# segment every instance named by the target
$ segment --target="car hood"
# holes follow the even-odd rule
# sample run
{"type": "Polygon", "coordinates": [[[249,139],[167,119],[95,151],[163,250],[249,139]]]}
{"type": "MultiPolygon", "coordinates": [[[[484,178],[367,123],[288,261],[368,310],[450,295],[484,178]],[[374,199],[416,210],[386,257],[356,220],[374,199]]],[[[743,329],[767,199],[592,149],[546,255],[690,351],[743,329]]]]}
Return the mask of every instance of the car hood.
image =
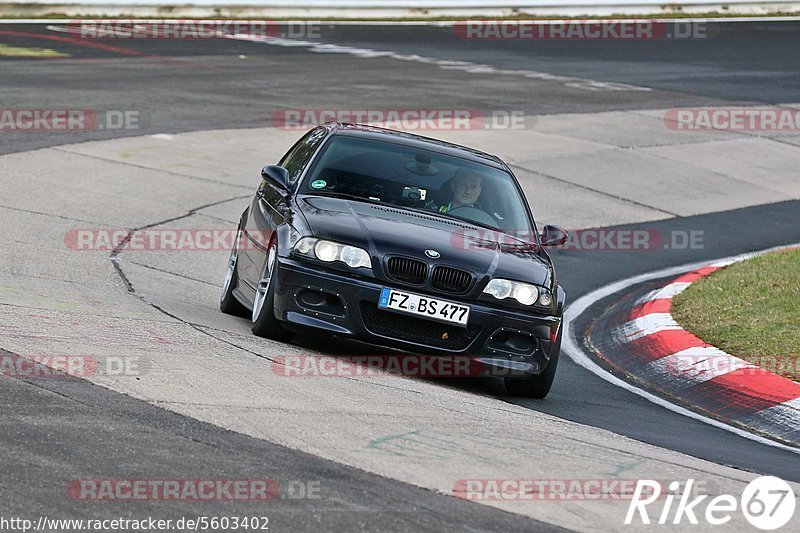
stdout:
{"type": "Polygon", "coordinates": [[[552,288],[552,273],[548,257],[540,254],[536,246],[506,234],[501,234],[465,223],[400,208],[334,197],[304,196],[297,199],[300,208],[314,236],[354,245],[366,249],[372,257],[382,260],[387,255],[400,255],[417,258],[432,264],[450,265],[474,272],[480,279],[485,275],[535,283],[552,288]],[[426,250],[434,250],[441,255],[434,260],[426,256],[426,250]]]}

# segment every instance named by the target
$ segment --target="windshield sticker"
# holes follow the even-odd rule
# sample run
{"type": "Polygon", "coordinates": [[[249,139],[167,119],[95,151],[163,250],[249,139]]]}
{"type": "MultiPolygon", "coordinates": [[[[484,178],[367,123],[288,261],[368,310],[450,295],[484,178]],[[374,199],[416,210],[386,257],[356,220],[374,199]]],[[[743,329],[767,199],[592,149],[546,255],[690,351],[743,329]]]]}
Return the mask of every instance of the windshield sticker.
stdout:
{"type": "Polygon", "coordinates": [[[326,181],[322,180],[316,180],[311,183],[311,187],[315,189],[320,189],[326,187],[327,183],[326,181]]]}

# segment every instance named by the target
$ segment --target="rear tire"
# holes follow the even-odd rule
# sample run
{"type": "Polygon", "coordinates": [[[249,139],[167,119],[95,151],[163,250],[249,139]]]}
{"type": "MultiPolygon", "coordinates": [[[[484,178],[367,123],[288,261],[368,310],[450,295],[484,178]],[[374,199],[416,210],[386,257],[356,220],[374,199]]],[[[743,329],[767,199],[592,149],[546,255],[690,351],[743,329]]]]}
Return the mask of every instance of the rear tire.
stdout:
{"type": "Polygon", "coordinates": [[[274,311],[275,289],[277,282],[277,241],[273,239],[267,253],[267,258],[259,280],[253,304],[252,319],[252,331],[255,335],[273,340],[284,342],[290,340],[293,334],[283,326],[275,316],[274,311]]]}
{"type": "Polygon", "coordinates": [[[561,333],[560,330],[548,364],[543,373],[523,379],[519,379],[505,378],[505,388],[508,394],[523,397],[538,399],[544,399],[548,394],[552,386],[556,372],[560,353],[561,339],[561,333]]]}
{"type": "Polygon", "coordinates": [[[239,239],[243,236],[241,228],[239,228],[228,259],[228,265],[220,299],[219,307],[222,312],[228,314],[241,317],[246,317],[250,314],[247,308],[238,301],[233,294],[234,289],[238,286],[238,281],[237,267],[238,259],[238,247],[239,239]]]}

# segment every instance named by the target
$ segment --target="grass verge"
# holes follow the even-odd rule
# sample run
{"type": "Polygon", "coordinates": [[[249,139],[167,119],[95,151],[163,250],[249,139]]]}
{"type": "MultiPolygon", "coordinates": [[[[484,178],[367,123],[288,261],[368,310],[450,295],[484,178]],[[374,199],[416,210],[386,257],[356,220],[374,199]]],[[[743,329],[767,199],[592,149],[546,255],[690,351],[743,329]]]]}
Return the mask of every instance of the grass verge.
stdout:
{"type": "Polygon", "coordinates": [[[795,381],[800,381],[800,250],[796,249],[763,255],[731,265],[697,281],[673,300],[671,313],[679,324],[708,343],[726,352],[795,381]]]}
{"type": "Polygon", "coordinates": [[[43,57],[52,58],[57,58],[70,57],[70,55],[49,49],[43,48],[17,47],[6,45],[0,42],[0,57],[37,58],[43,57]]]}

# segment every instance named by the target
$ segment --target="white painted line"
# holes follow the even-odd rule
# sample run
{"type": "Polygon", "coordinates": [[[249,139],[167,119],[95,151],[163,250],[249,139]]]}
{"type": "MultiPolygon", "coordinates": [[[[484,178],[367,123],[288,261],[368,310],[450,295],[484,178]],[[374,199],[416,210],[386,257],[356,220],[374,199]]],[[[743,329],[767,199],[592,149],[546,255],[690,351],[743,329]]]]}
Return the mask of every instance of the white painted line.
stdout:
{"type": "Polygon", "coordinates": [[[614,330],[613,336],[621,342],[625,343],[630,342],[648,335],[668,330],[682,330],[681,326],[677,323],[669,313],[651,313],[634,319],[624,323],[614,330]]]}
{"type": "Polygon", "coordinates": [[[753,414],[746,419],[750,423],[757,424],[767,422],[777,423],[786,428],[784,435],[800,430],[800,398],[793,399],[753,414]]]}
{"type": "Polygon", "coordinates": [[[746,368],[756,368],[754,365],[711,346],[689,348],[650,362],[643,371],[644,375],[657,374],[664,379],[674,380],[673,385],[675,390],[687,388],[739,369],[746,368]]]}
{"type": "Polygon", "coordinates": [[[673,282],[659,289],[653,290],[637,300],[636,303],[639,304],[658,299],[670,299],[686,290],[691,283],[687,282],[673,282]]]}
{"type": "Polygon", "coordinates": [[[728,266],[739,261],[735,260],[723,260],[711,264],[710,266],[721,268],[728,266]]]}
{"type": "MultiPolygon", "coordinates": [[[[220,35],[229,39],[261,43],[272,46],[296,48],[306,48],[313,53],[347,54],[362,58],[379,58],[384,57],[396,60],[429,64],[448,70],[458,70],[473,74],[507,75],[562,83],[566,86],[591,91],[619,91],[650,92],[651,88],[628,84],[602,81],[529,70],[509,69],[502,69],[470,61],[448,60],[414,54],[403,54],[392,51],[353,47],[313,41],[249,35],[233,34],[231,35],[220,35]]],[[[78,33],[78,29],[48,25],[47,30],[62,33],[78,33]]]]}
{"type": "MultiPolygon", "coordinates": [[[[602,368],[586,354],[573,337],[571,330],[572,322],[594,303],[638,283],[673,275],[679,275],[713,263],[716,261],[707,261],[672,267],[624,279],[597,289],[583,296],[567,307],[564,317],[564,329],[562,347],[569,357],[577,364],[610,383],[624,389],[678,414],[697,420],[756,442],[788,451],[800,455],[800,449],[780,443],[713,419],[672,403],[667,400],[639,388],[621,379],[602,368]]],[[[781,246],[755,252],[715,260],[742,260],[769,252],[788,249],[800,246],[800,242],[789,246],[781,246]]]]}
{"type": "Polygon", "coordinates": [[[277,38],[266,38],[255,36],[245,36],[231,35],[230,39],[260,42],[266,45],[288,47],[307,47],[310,52],[317,53],[348,54],[363,58],[375,58],[384,57],[397,60],[435,65],[443,69],[464,71],[469,73],[485,75],[487,74],[516,76],[547,81],[559,82],[570,87],[594,91],[621,91],[650,92],[651,88],[619,83],[609,82],[559,75],[538,71],[511,69],[499,69],[489,65],[465,61],[446,60],[414,54],[403,54],[391,51],[345,46],[311,41],[277,38]]]}

